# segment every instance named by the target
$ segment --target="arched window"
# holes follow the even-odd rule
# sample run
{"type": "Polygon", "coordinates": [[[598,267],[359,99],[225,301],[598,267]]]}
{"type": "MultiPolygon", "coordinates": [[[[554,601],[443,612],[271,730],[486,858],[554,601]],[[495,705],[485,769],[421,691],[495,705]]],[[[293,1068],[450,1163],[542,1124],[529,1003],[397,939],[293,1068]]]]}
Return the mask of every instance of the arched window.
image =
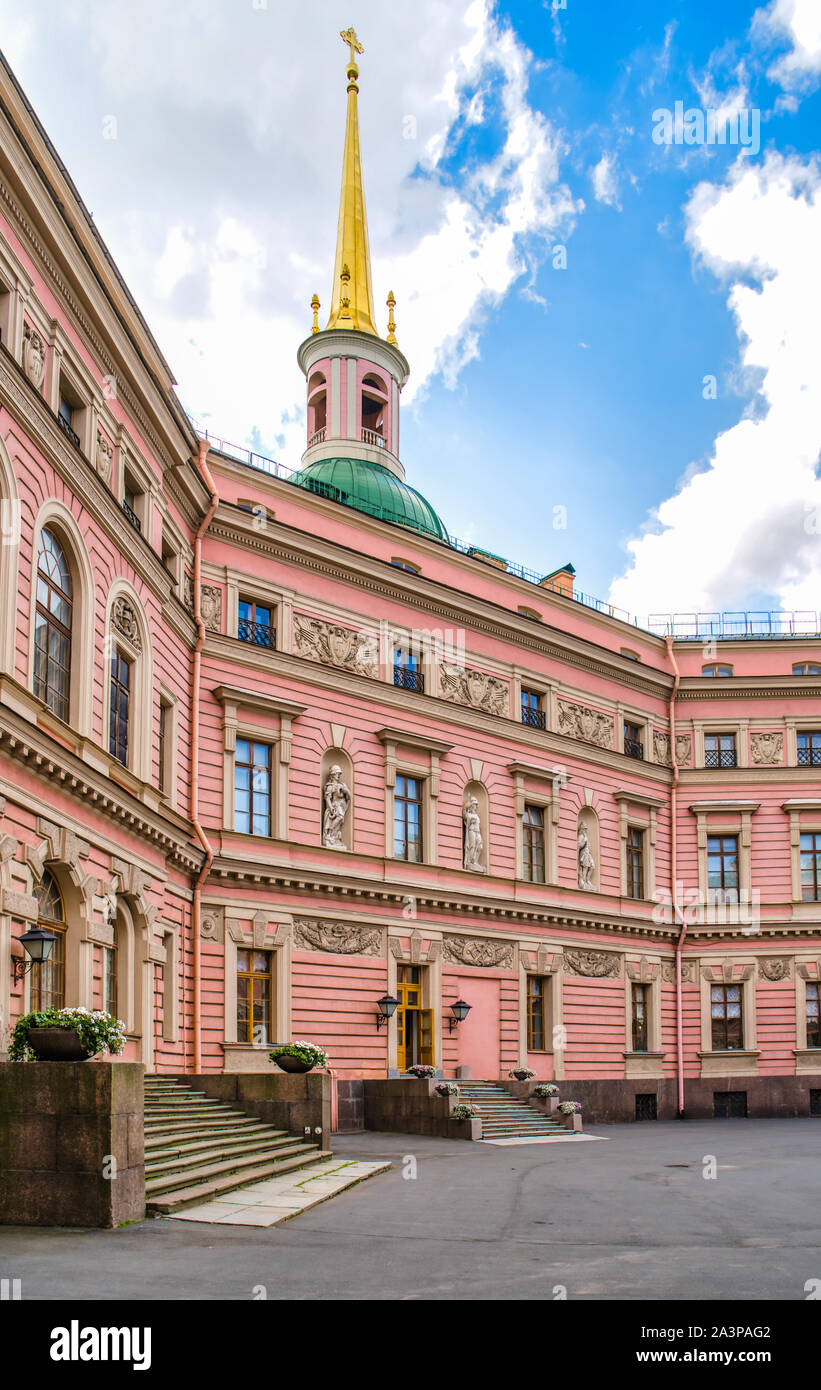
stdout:
{"type": "Polygon", "coordinates": [[[310,379],[308,385],[308,430],[309,444],[322,442],[323,433],[327,424],[327,390],[326,379],[323,373],[317,371],[310,379]]]}
{"type": "Polygon", "coordinates": [[[821,675],[821,664],[812,662],[804,662],[793,664],[792,673],[798,675],[821,675]]]}
{"type": "Polygon", "coordinates": [[[30,979],[30,1007],[32,1011],[45,1009],[50,1007],[61,1008],[65,1006],[65,946],[66,924],[63,900],[58,884],[51,873],[47,869],[34,891],[39,906],[38,926],[54,933],[55,941],[48,960],[32,968],[30,979]]]}
{"type": "Polygon", "coordinates": [[[362,422],[362,437],[364,442],[384,447],[386,440],[386,414],[389,401],[387,390],[383,381],[372,374],[363,378],[361,402],[362,422]]]}
{"type": "Polygon", "coordinates": [[[53,532],[44,528],[40,535],[38,550],[35,627],[34,693],[61,719],[68,722],[70,710],[71,642],[72,616],[72,584],[68,563],[62,547],[53,532]]]}
{"type": "Polygon", "coordinates": [[[702,676],[714,678],[729,678],[733,676],[733,666],[719,663],[710,663],[702,666],[702,676]]]}

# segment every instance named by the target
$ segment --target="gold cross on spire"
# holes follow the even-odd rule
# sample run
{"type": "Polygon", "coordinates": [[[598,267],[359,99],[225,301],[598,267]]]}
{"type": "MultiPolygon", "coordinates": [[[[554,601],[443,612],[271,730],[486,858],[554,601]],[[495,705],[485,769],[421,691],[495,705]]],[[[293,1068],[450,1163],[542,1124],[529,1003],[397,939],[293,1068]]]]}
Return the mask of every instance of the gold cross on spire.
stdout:
{"type": "Polygon", "coordinates": [[[340,36],[345,43],[349,45],[350,51],[349,65],[356,68],[356,63],[355,54],[363,54],[364,50],[352,25],[346,31],[340,31],[340,36]]]}

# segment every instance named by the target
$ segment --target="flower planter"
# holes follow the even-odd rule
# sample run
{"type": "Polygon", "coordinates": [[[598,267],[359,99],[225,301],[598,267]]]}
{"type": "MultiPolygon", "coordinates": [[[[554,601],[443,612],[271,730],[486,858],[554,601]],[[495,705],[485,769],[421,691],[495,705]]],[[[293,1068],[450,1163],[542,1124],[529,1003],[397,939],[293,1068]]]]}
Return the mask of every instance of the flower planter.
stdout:
{"type": "Polygon", "coordinates": [[[305,1074],[313,1070],[314,1064],[308,1063],[297,1057],[286,1054],[274,1058],[275,1064],[279,1069],[289,1073],[305,1074]]]}
{"type": "Polygon", "coordinates": [[[72,1028],[48,1027],[31,1027],[28,1032],[28,1042],[37,1059],[43,1061],[55,1061],[76,1062],[87,1060],[95,1054],[84,1047],[77,1032],[72,1028]]]}

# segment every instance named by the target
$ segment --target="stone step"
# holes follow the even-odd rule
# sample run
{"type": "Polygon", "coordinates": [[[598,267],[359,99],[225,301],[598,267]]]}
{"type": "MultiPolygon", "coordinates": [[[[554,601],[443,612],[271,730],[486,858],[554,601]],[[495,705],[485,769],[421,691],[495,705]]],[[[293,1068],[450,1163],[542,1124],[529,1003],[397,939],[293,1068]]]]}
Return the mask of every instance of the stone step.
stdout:
{"type": "Polygon", "coordinates": [[[244,1117],[237,1120],[225,1122],[204,1123],[200,1121],[154,1124],[146,1123],[145,1134],[153,1139],[165,1135],[171,1138],[195,1135],[202,1133],[222,1133],[229,1134],[246,1132],[249,1128],[258,1126],[259,1122],[250,1117],[244,1117]]]}
{"type": "Polygon", "coordinates": [[[236,1149],[223,1149],[218,1146],[193,1156],[188,1155],[177,1158],[161,1158],[146,1164],[146,1174],[147,1190],[156,1182],[167,1178],[171,1179],[181,1175],[186,1183],[197,1180],[201,1175],[228,1171],[257,1162],[280,1157],[289,1157],[305,1149],[296,1139],[288,1138],[278,1141],[262,1141],[244,1148],[236,1149]]]}
{"type": "Polygon", "coordinates": [[[147,1195],[147,1210],[157,1215],[168,1214],[215,1199],[223,1194],[267,1178],[304,1168],[308,1168],[332,1156],[327,1152],[323,1152],[313,1145],[314,1153],[293,1158],[266,1162],[240,1173],[209,1181],[204,1181],[170,1192],[147,1195]]]}
{"type": "Polygon", "coordinates": [[[230,1144],[254,1142],[258,1138],[275,1137],[288,1137],[287,1131],[280,1131],[265,1125],[243,1127],[239,1132],[235,1127],[224,1130],[214,1130],[204,1127],[198,1130],[175,1137],[163,1131],[152,1135],[146,1139],[145,1148],[146,1156],[154,1156],[165,1151],[177,1153],[195,1152],[199,1149],[217,1143],[225,1143],[230,1144]]]}
{"type": "MultiPolygon", "coordinates": [[[[250,1169],[260,1165],[262,1160],[253,1154],[245,1158],[237,1158],[214,1162],[202,1161],[190,1165],[183,1171],[164,1176],[158,1176],[146,1181],[146,1198],[151,1197],[156,1194],[165,1194],[171,1191],[196,1184],[231,1176],[238,1173],[240,1177],[237,1185],[250,1180],[242,1176],[250,1169]]],[[[299,1157],[318,1152],[318,1146],[305,1144],[295,1141],[287,1153],[283,1155],[283,1161],[291,1157],[299,1157]]],[[[267,1161],[275,1165],[278,1159],[270,1156],[267,1161]]]]}
{"type": "Polygon", "coordinates": [[[185,1147],[156,1148],[146,1152],[146,1172],[170,1171],[217,1156],[225,1159],[235,1156],[242,1156],[262,1150],[271,1151],[296,1142],[296,1136],[274,1132],[270,1135],[260,1134],[239,1144],[228,1140],[205,1140],[193,1146],[185,1147]]]}

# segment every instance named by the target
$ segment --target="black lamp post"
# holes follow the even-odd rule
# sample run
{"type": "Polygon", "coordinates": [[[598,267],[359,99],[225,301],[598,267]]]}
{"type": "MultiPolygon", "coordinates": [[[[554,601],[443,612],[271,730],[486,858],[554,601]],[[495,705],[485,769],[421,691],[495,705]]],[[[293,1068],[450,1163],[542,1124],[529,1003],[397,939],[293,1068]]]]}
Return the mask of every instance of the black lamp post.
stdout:
{"type": "Polygon", "coordinates": [[[19,939],[30,959],[28,963],[18,958],[14,958],[12,962],[14,983],[18,983],[29,973],[35,964],[41,964],[47,961],[51,954],[56,938],[54,933],[43,928],[35,927],[23,934],[19,939]]]}
{"type": "Polygon", "coordinates": [[[378,1032],[394,1014],[399,1004],[399,1000],[389,995],[385,995],[377,1001],[379,1012],[376,1019],[378,1032]]]}
{"type": "Polygon", "coordinates": [[[459,999],[451,1005],[452,1017],[448,1019],[450,1033],[466,1018],[472,1006],[463,1000],[459,999]]]}

